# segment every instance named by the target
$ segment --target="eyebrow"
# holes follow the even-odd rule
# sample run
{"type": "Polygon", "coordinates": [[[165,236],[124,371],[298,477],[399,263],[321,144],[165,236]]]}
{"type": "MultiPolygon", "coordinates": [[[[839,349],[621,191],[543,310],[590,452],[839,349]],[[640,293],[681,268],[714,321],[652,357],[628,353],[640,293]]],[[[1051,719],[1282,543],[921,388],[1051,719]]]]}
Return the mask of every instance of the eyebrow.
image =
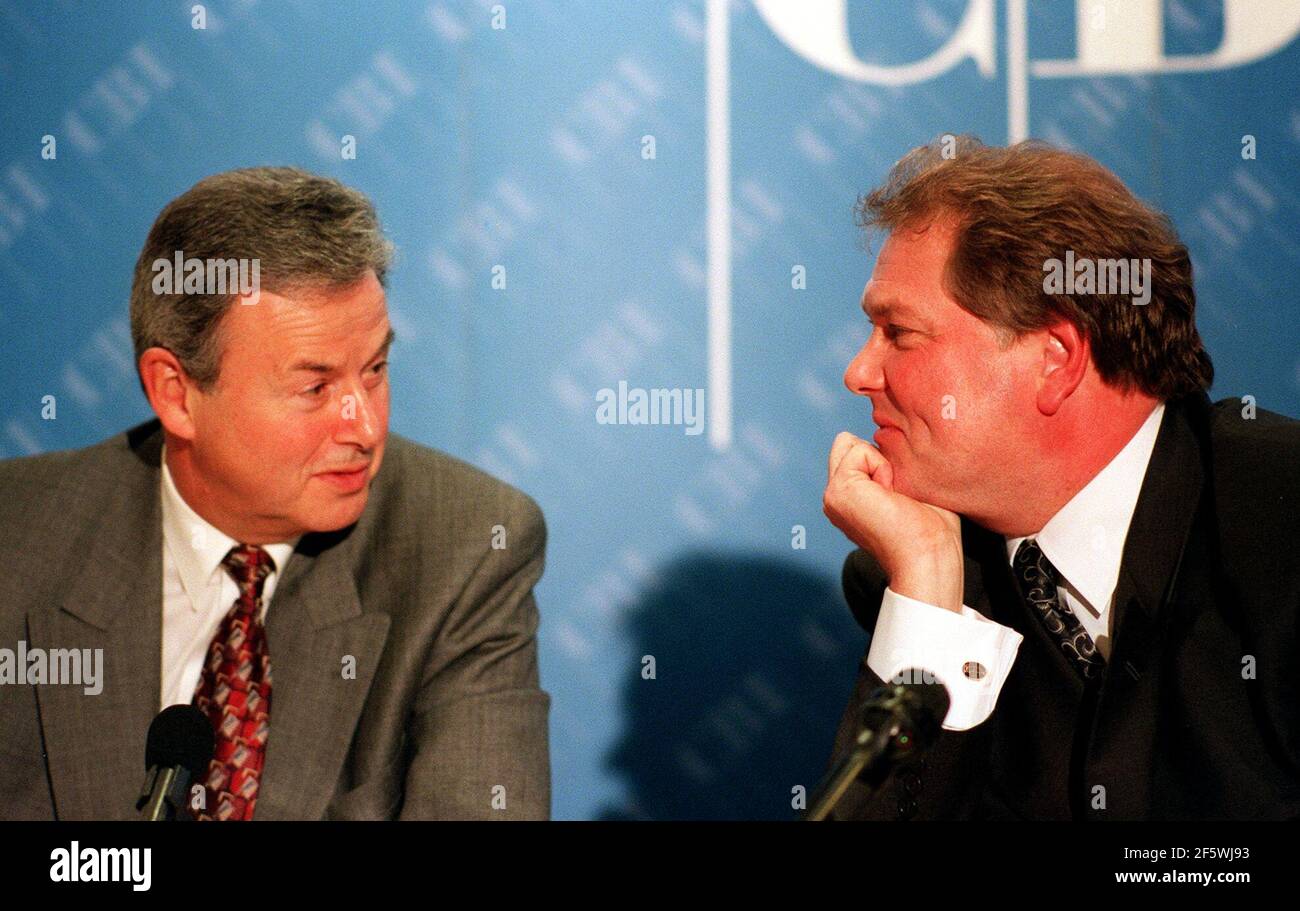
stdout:
{"type": "Polygon", "coordinates": [[[892,296],[877,304],[871,303],[871,296],[869,292],[864,294],[860,304],[863,311],[872,322],[878,322],[891,317],[900,318],[923,328],[928,328],[932,325],[924,316],[905,303],[892,296]]]}
{"type": "Polygon", "coordinates": [[[887,302],[872,306],[868,300],[864,298],[861,305],[862,309],[871,320],[876,321],[892,316],[913,319],[920,318],[911,309],[904,305],[887,302]]]}
{"type": "MultiPolygon", "coordinates": [[[[300,371],[306,371],[321,374],[329,374],[335,372],[338,368],[332,365],[304,360],[300,360],[289,367],[287,372],[292,373],[300,371]]],[[[368,364],[388,351],[395,338],[395,330],[390,326],[383,342],[373,355],[364,362],[368,364]]]]}

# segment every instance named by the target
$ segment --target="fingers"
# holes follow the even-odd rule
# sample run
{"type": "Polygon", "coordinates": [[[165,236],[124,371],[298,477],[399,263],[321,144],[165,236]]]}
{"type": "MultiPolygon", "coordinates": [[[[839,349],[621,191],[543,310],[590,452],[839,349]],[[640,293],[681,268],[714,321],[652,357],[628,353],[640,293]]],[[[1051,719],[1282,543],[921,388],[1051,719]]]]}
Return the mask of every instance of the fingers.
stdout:
{"type": "Polygon", "coordinates": [[[874,481],[887,489],[892,490],[892,467],[875,446],[847,432],[842,432],[836,438],[831,451],[828,483],[838,473],[846,471],[858,471],[864,473],[874,481]]]}
{"type": "Polygon", "coordinates": [[[829,454],[828,471],[828,482],[834,475],[842,459],[853,445],[861,440],[849,432],[840,432],[834,440],[829,454]]]}
{"type": "Polygon", "coordinates": [[[893,487],[892,466],[886,458],[873,448],[879,461],[875,471],[871,476],[879,484],[886,489],[892,491],[893,487]]]}

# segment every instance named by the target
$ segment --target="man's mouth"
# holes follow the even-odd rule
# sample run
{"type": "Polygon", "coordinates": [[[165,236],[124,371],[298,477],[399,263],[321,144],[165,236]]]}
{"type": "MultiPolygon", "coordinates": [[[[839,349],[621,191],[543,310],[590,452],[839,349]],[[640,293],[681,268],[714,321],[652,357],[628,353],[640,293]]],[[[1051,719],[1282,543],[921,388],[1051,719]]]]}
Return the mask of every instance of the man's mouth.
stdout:
{"type": "Polygon", "coordinates": [[[358,468],[346,470],[325,472],[319,473],[318,477],[335,487],[344,492],[355,492],[360,490],[368,481],[369,464],[365,464],[358,468]]]}

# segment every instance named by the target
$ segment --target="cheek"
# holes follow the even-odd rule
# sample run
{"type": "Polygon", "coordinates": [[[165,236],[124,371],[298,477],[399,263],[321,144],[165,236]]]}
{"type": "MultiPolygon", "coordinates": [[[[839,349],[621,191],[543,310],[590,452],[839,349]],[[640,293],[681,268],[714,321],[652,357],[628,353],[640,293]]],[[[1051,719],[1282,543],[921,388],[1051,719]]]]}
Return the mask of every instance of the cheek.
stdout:
{"type": "Polygon", "coordinates": [[[321,409],[319,413],[315,412],[302,417],[286,430],[285,443],[281,455],[286,466],[301,473],[315,472],[322,465],[338,464],[339,459],[337,449],[332,442],[335,424],[332,416],[327,409],[321,409]]]}
{"type": "Polygon", "coordinates": [[[956,399],[956,420],[944,422],[954,439],[954,448],[986,458],[1001,448],[1012,434],[1016,380],[1016,365],[1001,352],[987,351],[980,357],[964,364],[961,372],[951,377],[956,399]]]}
{"type": "Polygon", "coordinates": [[[1000,425],[989,405],[999,398],[1006,378],[998,375],[997,361],[932,347],[922,351],[910,352],[896,360],[891,380],[898,406],[909,421],[908,445],[912,453],[932,459],[939,455],[947,468],[982,449],[981,434],[997,433],[1000,425]]]}
{"type": "Polygon", "coordinates": [[[258,430],[260,457],[254,461],[260,463],[254,469],[266,485],[282,487],[293,478],[304,477],[323,461],[328,445],[330,424],[323,409],[311,411],[289,409],[264,417],[258,430]]]}
{"type": "Polygon", "coordinates": [[[264,456],[268,442],[273,439],[274,424],[265,418],[261,411],[229,393],[216,400],[203,413],[201,450],[206,453],[212,468],[229,477],[233,476],[242,479],[241,484],[246,485],[257,476],[257,464],[264,456]]]}
{"type": "Polygon", "coordinates": [[[881,368],[890,399],[908,414],[914,413],[918,390],[918,377],[924,375],[924,371],[919,368],[917,353],[905,352],[896,352],[883,363],[881,368]]]}
{"type": "Polygon", "coordinates": [[[909,426],[924,432],[928,429],[932,435],[941,418],[945,395],[960,396],[955,383],[945,371],[946,365],[942,358],[933,356],[928,350],[898,352],[889,366],[886,383],[893,393],[893,397],[909,426]]]}

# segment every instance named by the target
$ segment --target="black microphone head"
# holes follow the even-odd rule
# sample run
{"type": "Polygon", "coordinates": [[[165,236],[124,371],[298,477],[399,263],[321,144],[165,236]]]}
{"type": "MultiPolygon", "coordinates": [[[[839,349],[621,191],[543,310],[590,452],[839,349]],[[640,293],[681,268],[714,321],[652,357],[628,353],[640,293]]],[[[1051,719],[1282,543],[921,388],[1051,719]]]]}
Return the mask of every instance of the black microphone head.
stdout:
{"type": "Polygon", "coordinates": [[[911,668],[901,672],[868,696],[860,715],[862,728],[878,731],[893,729],[894,733],[890,735],[892,747],[899,755],[927,747],[937,739],[950,705],[950,698],[946,688],[936,675],[927,670],[911,668]]]}
{"type": "Polygon", "coordinates": [[[215,740],[213,728],[207,717],[193,705],[176,704],[168,707],[158,714],[150,725],[147,737],[145,768],[180,766],[188,770],[192,778],[199,777],[205,773],[214,752],[215,740]]]}

